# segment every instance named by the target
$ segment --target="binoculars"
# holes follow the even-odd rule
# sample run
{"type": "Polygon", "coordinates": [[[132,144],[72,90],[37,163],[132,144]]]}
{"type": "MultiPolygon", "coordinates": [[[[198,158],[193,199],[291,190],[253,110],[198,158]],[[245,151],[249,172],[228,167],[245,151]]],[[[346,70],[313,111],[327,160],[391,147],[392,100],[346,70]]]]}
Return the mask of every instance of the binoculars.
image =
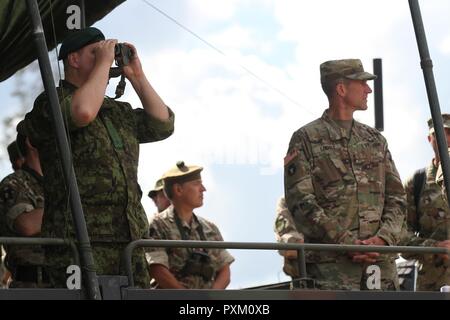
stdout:
{"type": "Polygon", "coordinates": [[[115,46],[115,60],[116,64],[118,67],[122,67],[129,64],[129,62],[132,56],[132,52],[130,47],[127,46],[123,43],[117,43],[115,46]]]}
{"type": "Polygon", "coordinates": [[[192,275],[202,276],[205,281],[211,281],[214,275],[214,269],[211,264],[211,258],[207,253],[198,251],[193,251],[190,256],[185,265],[181,271],[182,274],[187,276],[192,275]]]}

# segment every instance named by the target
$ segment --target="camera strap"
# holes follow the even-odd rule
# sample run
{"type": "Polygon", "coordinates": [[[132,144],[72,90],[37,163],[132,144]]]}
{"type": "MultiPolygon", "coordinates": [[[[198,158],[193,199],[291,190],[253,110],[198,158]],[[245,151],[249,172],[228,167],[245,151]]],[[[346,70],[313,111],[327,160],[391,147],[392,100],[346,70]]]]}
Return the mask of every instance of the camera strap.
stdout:
{"type": "MultiPolygon", "coordinates": [[[[176,224],[181,236],[182,240],[190,240],[187,234],[185,229],[182,224],[181,220],[174,209],[174,215],[176,224]]],[[[193,218],[195,222],[196,222],[198,226],[196,230],[202,241],[206,241],[207,240],[204,233],[203,228],[195,214],[193,212],[193,218]]],[[[206,252],[208,250],[204,249],[202,249],[206,252]]],[[[192,250],[191,248],[188,249],[192,250]]]]}

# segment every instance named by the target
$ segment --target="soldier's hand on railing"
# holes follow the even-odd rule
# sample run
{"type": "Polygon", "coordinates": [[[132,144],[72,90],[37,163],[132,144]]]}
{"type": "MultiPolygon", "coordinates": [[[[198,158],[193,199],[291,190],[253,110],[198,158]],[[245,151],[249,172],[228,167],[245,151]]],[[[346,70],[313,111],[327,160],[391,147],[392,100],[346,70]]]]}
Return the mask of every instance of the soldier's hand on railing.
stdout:
{"type": "Polygon", "coordinates": [[[388,244],[381,238],[377,236],[375,236],[361,241],[361,244],[366,245],[371,245],[384,246],[388,244]]]}
{"type": "MultiPolygon", "coordinates": [[[[379,257],[379,253],[375,252],[363,252],[365,253],[357,252],[350,252],[349,255],[352,259],[353,262],[358,263],[375,263],[378,257],[379,257]]],[[[386,245],[386,242],[382,239],[376,236],[365,240],[356,240],[354,244],[359,245],[386,245]]]]}
{"type": "MultiPolygon", "coordinates": [[[[297,259],[298,253],[298,251],[296,250],[284,250],[283,253],[284,257],[291,260],[292,259],[297,259]]],[[[302,239],[296,239],[295,243],[304,243],[304,240],[302,239]]]]}

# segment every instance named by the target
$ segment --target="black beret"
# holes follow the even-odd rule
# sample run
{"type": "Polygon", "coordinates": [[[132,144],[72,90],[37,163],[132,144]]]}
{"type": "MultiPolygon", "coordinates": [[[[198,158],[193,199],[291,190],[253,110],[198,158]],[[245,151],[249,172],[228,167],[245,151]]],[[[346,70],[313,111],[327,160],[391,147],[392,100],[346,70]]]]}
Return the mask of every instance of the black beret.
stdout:
{"type": "Polygon", "coordinates": [[[100,41],[105,40],[105,37],[102,32],[98,29],[94,27],[90,27],[75,31],[70,34],[63,40],[59,53],[58,59],[61,60],[66,59],[67,55],[80,49],[90,44],[100,41]]]}

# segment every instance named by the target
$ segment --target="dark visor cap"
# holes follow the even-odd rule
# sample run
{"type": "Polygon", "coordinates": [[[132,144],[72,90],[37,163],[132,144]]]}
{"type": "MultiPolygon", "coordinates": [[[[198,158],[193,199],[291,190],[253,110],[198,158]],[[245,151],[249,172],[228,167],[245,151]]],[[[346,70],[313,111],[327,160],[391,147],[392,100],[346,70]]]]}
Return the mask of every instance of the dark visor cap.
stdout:
{"type": "Polygon", "coordinates": [[[90,44],[100,41],[105,40],[105,37],[102,32],[98,29],[94,27],[89,27],[84,29],[78,30],[71,33],[63,40],[59,53],[58,59],[61,60],[66,59],[67,55],[80,49],[90,44]]]}

